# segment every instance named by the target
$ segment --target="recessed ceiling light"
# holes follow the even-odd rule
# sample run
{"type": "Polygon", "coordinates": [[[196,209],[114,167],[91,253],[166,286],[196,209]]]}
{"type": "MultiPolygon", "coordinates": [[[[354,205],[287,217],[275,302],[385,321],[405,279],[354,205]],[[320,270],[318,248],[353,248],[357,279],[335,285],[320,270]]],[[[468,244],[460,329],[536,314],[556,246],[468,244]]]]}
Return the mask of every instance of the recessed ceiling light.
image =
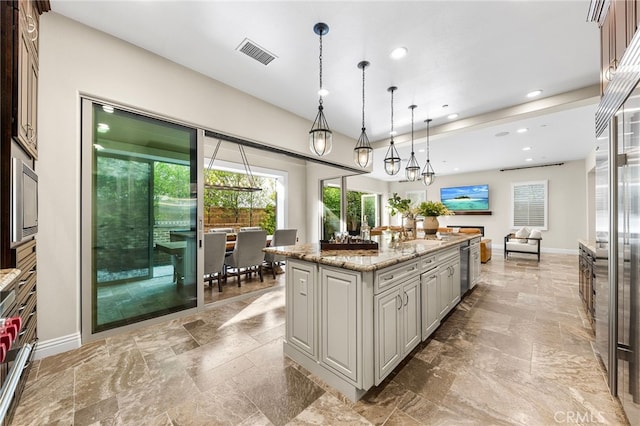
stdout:
{"type": "Polygon", "coordinates": [[[97,131],[100,133],[105,133],[109,131],[110,129],[109,125],[105,123],[98,123],[97,127],[97,131]]]}
{"type": "Polygon", "coordinates": [[[447,118],[451,120],[454,119],[458,118],[459,115],[456,113],[452,113],[447,116],[447,118]]]}
{"type": "Polygon", "coordinates": [[[518,130],[517,128],[517,133],[524,133],[528,131],[528,128],[519,128],[518,130]]]}
{"type": "Polygon", "coordinates": [[[103,105],[102,108],[104,112],[109,113],[113,113],[114,111],[114,107],[109,105],[103,105]]]}
{"type": "Polygon", "coordinates": [[[454,171],[459,171],[459,169],[460,168],[456,167],[455,166],[454,171]]]}
{"type": "Polygon", "coordinates": [[[530,162],[534,160],[531,158],[526,158],[525,160],[526,162],[530,162]]]}
{"type": "Polygon", "coordinates": [[[497,137],[502,137],[507,135],[510,133],[507,131],[502,131],[504,132],[500,132],[494,135],[497,137]]]}
{"type": "Polygon", "coordinates": [[[318,91],[318,95],[324,97],[328,96],[329,92],[327,89],[323,88],[319,90],[318,91]]]}
{"type": "Polygon", "coordinates": [[[391,59],[399,59],[403,58],[407,55],[408,51],[409,50],[405,47],[400,47],[393,49],[390,55],[391,59]]]}
{"type": "Polygon", "coordinates": [[[544,92],[540,89],[536,89],[538,90],[534,90],[526,94],[528,95],[525,95],[529,98],[533,98],[538,96],[542,94],[544,92]]]}
{"type": "Polygon", "coordinates": [[[527,146],[528,147],[523,147],[522,149],[523,151],[527,151],[531,150],[531,147],[527,146]]]}

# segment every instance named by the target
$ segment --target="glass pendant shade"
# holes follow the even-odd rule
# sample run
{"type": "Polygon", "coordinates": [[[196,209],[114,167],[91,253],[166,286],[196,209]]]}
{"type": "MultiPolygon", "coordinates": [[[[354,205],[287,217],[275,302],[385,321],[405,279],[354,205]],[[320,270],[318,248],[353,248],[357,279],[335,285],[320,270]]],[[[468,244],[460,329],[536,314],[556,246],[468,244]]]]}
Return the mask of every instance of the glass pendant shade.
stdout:
{"type": "Polygon", "coordinates": [[[414,124],[413,126],[414,118],[414,111],[417,105],[412,105],[409,107],[411,110],[411,153],[410,158],[405,169],[406,175],[406,179],[409,181],[415,181],[419,179],[420,175],[420,167],[416,159],[414,151],[414,124]]]}
{"type": "MultiPolygon", "coordinates": [[[[311,152],[319,156],[327,155],[331,152],[332,146],[332,133],[329,127],[323,112],[323,100],[321,94],[319,98],[318,112],[311,129],[309,132],[309,144],[311,152]]],[[[315,34],[319,35],[319,93],[323,93],[322,80],[322,36],[327,34],[329,30],[328,25],[321,23],[317,23],[314,27],[315,34]]]]}
{"type": "Polygon", "coordinates": [[[392,139],[384,160],[384,166],[385,172],[389,175],[394,175],[398,173],[400,169],[401,165],[401,158],[400,158],[397,150],[394,145],[393,139],[392,139]]]}
{"type": "Polygon", "coordinates": [[[364,127],[363,126],[362,132],[354,149],[354,162],[362,168],[367,168],[372,161],[373,151],[370,143],[364,127]]]}
{"type": "Polygon", "coordinates": [[[354,160],[356,164],[362,168],[367,168],[372,161],[373,153],[373,149],[366,133],[365,122],[365,68],[371,64],[367,61],[362,61],[357,64],[359,69],[362,69],[362,120],[361,133],[354,149],[354,160]]]}
{"type": "Polygon", "coordinates": [[[412,153],[407,165],[405,169],[406,175],[406,179],[409,181],[415,181],[419,179],[420,175],[420,167],[418,164],[414,154],[412,153]]]}
{"type": "Polygon", "coordinates": [[[435,180],[435,173],[431,165],[430,160],[430,152],[429,135],[430,123],[433,119],[428,119],[424,121],[426,121],[427,125],[427,157],[425,166],[422,172],[422,181],[425,186],[431,185],[435,180]]]}
{"type": "Polygon", "coordinates": [[[385,156],[384,161],[384,166],[385,172],[389,175],[394,175],[398,173],[400,169],[401,165],[401,158],[400,158],[397,150],[394,145],[393,134],[394,136],[393,100],[394,92],[398,87],[392,86],[387,89],[391,94],[391,132],[390,145],[385,156]]]}
{"type": "Polygon", "coordinates": [[[325,118],[323,111],[323,106],[319,104],[318,113],[314,122],[312,128],[309,132],[309,142],[310,150],[318,156],[322,156],[330,153],[332,148],[332,131],[330,130],[325,118]]]}
{"type": "Polygon", "coordinates": [[[432,184],[435,180],[435,172],[434,172],[429,160],[427,160],[427,161],[424,168],[422,172],[422,183],[426,186],[428,186],[432,184]]]}

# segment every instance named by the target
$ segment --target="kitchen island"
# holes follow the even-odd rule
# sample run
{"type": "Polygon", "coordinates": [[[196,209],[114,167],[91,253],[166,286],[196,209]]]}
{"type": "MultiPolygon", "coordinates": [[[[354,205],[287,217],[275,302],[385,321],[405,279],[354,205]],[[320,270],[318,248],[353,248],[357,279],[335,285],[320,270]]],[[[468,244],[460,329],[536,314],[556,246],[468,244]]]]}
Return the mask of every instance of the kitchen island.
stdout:
{"type": "Polygon", "coordinates": [[[439,325],[442,320],[460,301],[460,246],[478,236],[452,235],[445,240],[421,239],[395,243],[380,242],[379,250],[320,250],[319,244],[307,244],[292,246],[267,248],[263,251],[286,256],[286,327],[284,352],[296,362],[354,401],[360,399],[368,389],[379,384],[421,341],[427,339],[439,325]]]}

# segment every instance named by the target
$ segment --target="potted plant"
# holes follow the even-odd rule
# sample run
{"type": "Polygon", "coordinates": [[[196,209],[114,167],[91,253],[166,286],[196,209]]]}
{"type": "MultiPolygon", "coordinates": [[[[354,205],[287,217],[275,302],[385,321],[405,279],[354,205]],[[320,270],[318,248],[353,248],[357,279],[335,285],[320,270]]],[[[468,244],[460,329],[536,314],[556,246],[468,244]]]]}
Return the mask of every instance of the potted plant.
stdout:
{"type": "Polygon", "coordinates": [[[415,220],[417,212],[417,208],[412,205],[412,201],[409,199],[403,199],[395,192],[392,197],[388,199],[388,204],[390,211],[391,216],[394,216],[399,213],[402,217],[402,221],[403,233],[406,233],[404,229],[414,231],[415,229],[415,220]],[[405,218],[406,220],[406,227],[405,224],[405,218]]]}
{"type": "Polygon", "coordinates": [[[435,234],[439,227],[438,216],[453,215],[455,214],[447,208],[441,201],[427,201],[421,203],[417,208],[417,214],[424,216],[425,218],[423,226],[425,234],[435,234]]]}

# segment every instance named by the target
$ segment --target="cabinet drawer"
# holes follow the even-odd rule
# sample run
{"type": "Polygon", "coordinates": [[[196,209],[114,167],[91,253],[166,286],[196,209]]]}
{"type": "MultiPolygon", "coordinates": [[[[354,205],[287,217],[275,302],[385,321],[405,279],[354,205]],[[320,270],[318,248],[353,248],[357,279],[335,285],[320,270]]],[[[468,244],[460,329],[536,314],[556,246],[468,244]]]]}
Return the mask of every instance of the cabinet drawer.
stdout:
{"type": "Polygon", "coordinates": [[[16,290],[16,300],[18,304],[19,304],[25,301],[29,293],[35,290],[35,287],[37,279],[37,275],[35,271],[30,272],[32,273],[27,273],[23,278],[22,276],[17,285],[16,290]]]}
{"type": "Polygon", "coordinates": [[[438,252],[437,259],[440,264],[441,263],[452,259],[459,255],[459,248],[457,247],[453,249],[452,249],[439,253],[438,252]]]}
{"type": "Polygon", "coordinates": [[[32,258],[35,264],[36,248],[36,240],[32,239],[16,248],[16,268],[20,269],[23,271],[25,270],[24,265],[27,260],[32,258]]]}
{"type": "Polygon", "coordinates": [[[418,275],[419,273],[419,260],[404,263],[376,271],[374,281],[374,293],[377,294],[388,288],[398,284],[406,278],[413,274],[418,275]]]}
{"type": "Polygon", "coordinates": [[[437,258],[435,254],[433,255],[424,256],[420,259],[421,263],[421,272],[425,272],[437,267],[437,258]]]}

